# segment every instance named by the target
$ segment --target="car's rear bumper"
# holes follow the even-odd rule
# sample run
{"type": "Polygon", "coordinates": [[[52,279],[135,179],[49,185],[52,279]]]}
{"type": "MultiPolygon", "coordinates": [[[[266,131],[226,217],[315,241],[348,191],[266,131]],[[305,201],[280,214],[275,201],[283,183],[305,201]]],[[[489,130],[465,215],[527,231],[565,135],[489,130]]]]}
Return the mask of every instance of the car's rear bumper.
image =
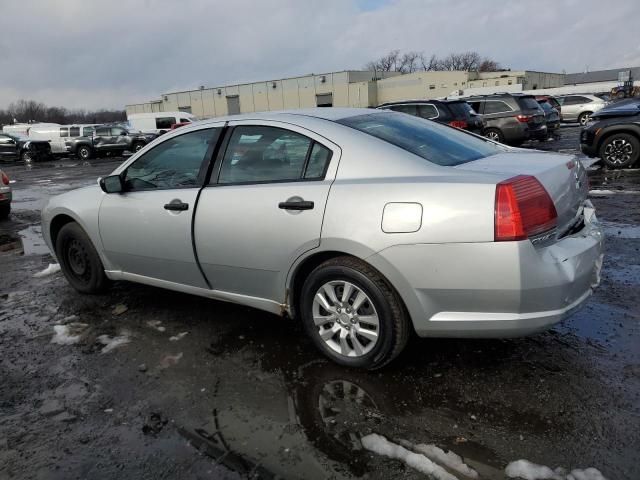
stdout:
{"type": "Polygon", "coordinates": [[[543,330],[565,318],[583,304],[598,283],[602,261],[603,232],[596,219],[592,206],[588,204],[585,210],[585,227],[579,232],[546,247],[535,247],[530,241],[447,244],[416,244],[391,247],[367,259],[385,274],[394,285],[405,302],[418,335],[446,337],[495,337],[522,336],[543,330]]]}
{"type": "Polygon", "coordinates": [[[5,205],[10,203],[12,199],[12,192],[10,187],[6,186],[0,186],[0,205],[5,205]]]}

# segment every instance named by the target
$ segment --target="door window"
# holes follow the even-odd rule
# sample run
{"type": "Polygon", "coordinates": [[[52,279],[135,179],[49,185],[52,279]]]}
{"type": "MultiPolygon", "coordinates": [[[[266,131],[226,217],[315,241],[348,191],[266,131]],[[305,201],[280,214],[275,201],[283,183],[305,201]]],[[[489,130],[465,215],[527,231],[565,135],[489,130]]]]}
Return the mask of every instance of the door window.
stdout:
{"type": "Polygon", "coordinates": [[[125,129],[118,127],[112,127],[111,130],[111,136],[119,136],[123,134],[123,132],[126,136],[127,132],[125,129]]]}
{"type": "Polygon", "coordinates": [[[304,179],[320,179],[324,178],[331,156],[331,151],[325,147],[317,143],[314,143],[304,175],[304,179]]]}
{"type": "MultiPolygon", "coordinates": [[[[239,126],[234,129],[224,156],[218,183],[223,184],[271,182],[294,181],[303,178],[304,171],[312,140],[300,134],[280,128],[260,126],[239,126]]],[[[322,163],[321,154],[317,153],[318,157],[317,162],[322,163]]],[[[318,167],[314,165],[313,169],[317,172],[318,167]]]]}
{"type": "Polygon", "coordinates": [[[69,130],[70,133],[69,134],[70,137],[76,137],[80,136],[80,128],[78,127],[70,127],[69,130]]]}
{"type": "Polygon", "coordinates": [[[390,107],[391,110],[398,112],[400,112],[412,115],[417,116],[417,106],[415,105],[395,105],[390,107]]]}
{"type": "Polygon", "coordinates": [[[83,127],[83,136],[92,136],[95,131],[95,128],[93,127],[83,127]]]}
{"type": "Polygon", "coordinates": [[[59,136],[62,137],[68,137],[69,135],[69,131],[68,127],[61,127],[60,129],[59,136]]]}
{"type": "Polygon", "coordinates": [[[472,101],[467,103],[469,103],[469,104],[475,112],[479,114],[481,113],[482,103],[481,101],[472,101]]]}
{"type": "Polygon", "coordinates": [[[98,127],[100,128],[96,128],[95,132],[96,136],[110,136],[110,128],[106,127],[98,127]]]}
{"type": "Polygon", "coordinates": [[[196,187],[198,183],[198,176],[209,146],[216,142],[220,133],[220,128],[211,128],[188,133],[172,138],[161,143],[143,155],[127,168],[124,178],[126,191],[196,187]]]}

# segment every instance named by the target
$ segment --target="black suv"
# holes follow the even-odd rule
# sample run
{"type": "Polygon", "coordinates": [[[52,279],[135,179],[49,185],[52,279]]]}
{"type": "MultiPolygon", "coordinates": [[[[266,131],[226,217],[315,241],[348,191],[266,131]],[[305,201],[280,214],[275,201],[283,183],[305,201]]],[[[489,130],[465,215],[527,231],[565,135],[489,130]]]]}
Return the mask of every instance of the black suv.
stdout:
{"type": "Polygon", "coordinates": [[[473,132],[479,134],[483,134],[483,119],[465,102],[461,100],[416,100],[412,101],[406,101],[381,104],[377,109],[391,110],[409,114],[473,132]]]}
{"type": "Polygon", "coordinates": [[[637,163],[640,156],[640,101],[623,101],[606,107],[591,115],[591,123],[582,129],[580,139],[582,152],[591,157],[600,157],[609,168],[621,168],[630,167],[637,163]]]}
{"type": "Polygon", "coordinates": [[[133,133],[118,125],[102,125],[96,127],[92,137],[87,136],[72,138],[66,142],[68,149],[71,154],[75,154],[81,159],[86,160],[94,156],[99,156],[102,154],[115,154],[120,155],[127,151],[135,153],[158,136],[152,133],[133,133]]]}
{"type": "Polygon", "coordinates": [[[49,160],[52,158],[51,147],[48,141],[40,140],[34,140],[20,135],[0,133],[0,159],[15,160],[19,159],[27,162],[43,160],[49,160]]]}
{"type": "Polygon", "coordinates": [[[528,140],[546,140],[548,135],[544,112],[533,95],[502,93],[496,94],[469,97],[464,100],[470,104],[474,111],[482,115],[486,125],[484,131],[484,135],[493,140],[511,145],[518,146],[528,140]]]}

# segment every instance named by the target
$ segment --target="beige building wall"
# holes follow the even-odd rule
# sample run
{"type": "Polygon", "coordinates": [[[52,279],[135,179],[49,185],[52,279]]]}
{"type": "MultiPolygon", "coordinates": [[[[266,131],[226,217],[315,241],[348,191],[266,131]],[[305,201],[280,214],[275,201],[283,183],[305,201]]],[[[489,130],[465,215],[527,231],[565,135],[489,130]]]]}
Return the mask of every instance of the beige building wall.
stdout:
{"type": "Polygon", "coordinates": [[[455,71],[451,72],[418,72],[385,79],[377,81],[377,104],[406,100],[428,99],[448,96],[451,92],[461,88],[465,88],[468,80],[469,72],[462,72],[455,71]]]}
{"type": "Polygon", "coordinates": [[[267,96],[268,100],[269,110],[283,110],[284,108],[283,87],[283,83],[280,79],[279,80],[267,82],[267,96]]]}

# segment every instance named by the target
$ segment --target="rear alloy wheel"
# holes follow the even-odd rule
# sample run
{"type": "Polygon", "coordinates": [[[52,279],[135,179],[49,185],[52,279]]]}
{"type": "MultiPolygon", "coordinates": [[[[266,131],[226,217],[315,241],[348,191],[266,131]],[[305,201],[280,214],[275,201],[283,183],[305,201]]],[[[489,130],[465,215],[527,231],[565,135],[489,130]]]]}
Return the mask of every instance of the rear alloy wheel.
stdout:
{"type": "Polygon", "coordinates": [[[504,143],[504,137],[501,131],[497,129],[486,129],[484,133],[484,136],[489,139],[496,142],[503,143],[504,143]]]}
{"type": "Polygon", "coordinates": [[[143,148],[144,148],[145,145],[142,143],[138,142],[133,145],[133,152],[136,153],[143,148]]]}
{"type": "Polygon", "coordinates": [[[77,153],[78,157],[83,160],[87,160],[91,158],[92,154],[92,149],[86,146],[82,146],[78,148],[77,153]]]}
{"type": "Polygon", "coordinates": [[[578,123],[582,126],[584,126],[589,122],[592,112],[584,112],[580,114],[578,118],[578,123]]]}
{"type": "Polygon", "coordinates": [[[605,140],[600,148],[600,156],[607,166],[614,169],[619,168],[631,167],[638,159],[640,155],[640,141],[636,137],[629,134],[620,133],[612,135],[605,140]]]}
{"type": "Polygon", "coordinates": [[[306,280],[302,290],[301,303],[302,315],[306,330],[318,348],[337,363],[347,366],[371,369],[380,368],[397,356],[405,346],[409,332],[409,323],[403,305],[397,294],[376,270],[357,259],[350,257],[338,257],[322,264],[313,271],[306,280]]]}
{"type": "Polygon", "coordinates": [[[82,293],[96,293],[104,290],[108,283],[102,263],[88,236],[76,222],[70,222],[62,227],[56,239],[56,254],[62,270],[69,283],[78,291],[82,293]]]}

